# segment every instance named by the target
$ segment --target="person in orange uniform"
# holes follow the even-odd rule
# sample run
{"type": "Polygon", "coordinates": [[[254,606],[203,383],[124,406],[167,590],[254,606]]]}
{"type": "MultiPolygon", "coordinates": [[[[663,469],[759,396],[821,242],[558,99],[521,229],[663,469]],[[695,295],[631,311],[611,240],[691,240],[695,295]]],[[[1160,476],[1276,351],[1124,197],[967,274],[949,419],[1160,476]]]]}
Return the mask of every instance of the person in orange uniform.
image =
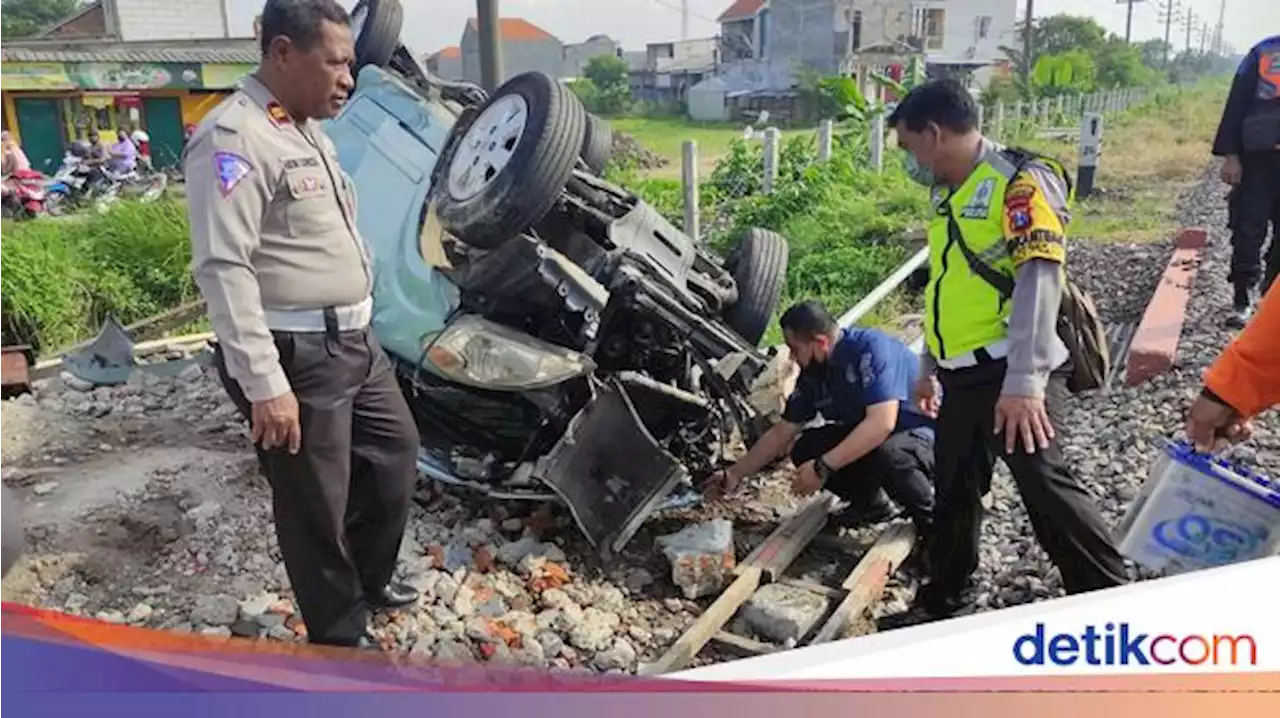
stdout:
{"type": "Polygon", "coordinates": [[[1200,451],[1211,451],[1225,444],[1246,440],[1252,433],[1251,419],[1258,414],[1280,404],[1280,283],[1269,288],[1248,326],[1224,350],[1205,373],[1203,390],[1189,410],[1186,429],[1188,437],[1200,451]]]}

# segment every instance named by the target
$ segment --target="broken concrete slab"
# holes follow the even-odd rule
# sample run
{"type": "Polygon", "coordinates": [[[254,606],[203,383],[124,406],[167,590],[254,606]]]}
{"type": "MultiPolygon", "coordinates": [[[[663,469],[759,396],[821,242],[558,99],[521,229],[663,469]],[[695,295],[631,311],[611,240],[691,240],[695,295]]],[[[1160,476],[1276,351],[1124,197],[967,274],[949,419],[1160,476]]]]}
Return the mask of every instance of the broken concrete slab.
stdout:
{"type": "Polygon", "coordinates": [[[672,580],[683,592],[686,598],[693,599],[717,593],[722,590],[737,564],[734,552],[732,523],[723,519],[716,519],[711,521],[687,527],[679,532],[658,538],[656,542],[672,565],[672,580]]]}
{"type": "Polygon", "coordinates": [[[822,618],[829,607],[829,598],[798,588],[778,583],[761,586],[742,608],[742,619],[757,635],[779,643],[798,642],[813,629],[822,618]]]}

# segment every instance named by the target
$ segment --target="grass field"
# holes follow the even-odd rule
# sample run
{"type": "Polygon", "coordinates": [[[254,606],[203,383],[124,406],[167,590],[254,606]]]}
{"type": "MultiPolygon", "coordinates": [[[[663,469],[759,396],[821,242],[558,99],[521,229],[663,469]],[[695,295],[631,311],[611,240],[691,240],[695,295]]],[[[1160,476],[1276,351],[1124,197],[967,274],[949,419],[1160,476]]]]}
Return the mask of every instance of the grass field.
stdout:
{"type": "Polygon", "coordinates": [[[640,143],[669,160],[668,166],[647,172],[646,176],[674,178],[680,176],[683,141],[693,140],[697,143],[700,175],[704,177],[714,168],[716,161],[726,153],[729,144],[733,139],[742,137],[746,125],[729,123],[697,123],[683,118],[653,118],[615,117],[608,120],[612,127],[637,139],[640,143]]]}
{"type": "MultiPolygon", "coordinates": [[[[1183,191],[1197,181],[1212,158],[1211,147],[1225,96],[1225,89],[1215,85],[1186,91],[1169,104],[1142,109],[1114,119],[1104,126],[1102,146],[1095,183],[1098,193],[1079,202],[1071,230],[1073,235],[1117,242],[1138,242],[1162,239],[1175,229],[1177,202],[1183,191]]],[[[1044,141],[1027,143],[1065,161],[1074,174],[1077,160],[1076,140],[1044,141]]]]}

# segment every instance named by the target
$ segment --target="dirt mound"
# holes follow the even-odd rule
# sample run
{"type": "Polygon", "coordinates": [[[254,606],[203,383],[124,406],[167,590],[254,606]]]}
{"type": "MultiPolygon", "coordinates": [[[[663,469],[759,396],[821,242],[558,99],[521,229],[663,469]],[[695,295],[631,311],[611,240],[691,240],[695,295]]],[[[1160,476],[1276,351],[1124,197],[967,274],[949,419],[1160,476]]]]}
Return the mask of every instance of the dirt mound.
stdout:
{"type": "Polygon", "coordinates": [[[614,162],[622,166],[631,166],[646,170],[661,168],[669,165],[669,160],[646,147],[633,137],[625,133],[614,130],[612,141],[612,155],[614,162]]]}

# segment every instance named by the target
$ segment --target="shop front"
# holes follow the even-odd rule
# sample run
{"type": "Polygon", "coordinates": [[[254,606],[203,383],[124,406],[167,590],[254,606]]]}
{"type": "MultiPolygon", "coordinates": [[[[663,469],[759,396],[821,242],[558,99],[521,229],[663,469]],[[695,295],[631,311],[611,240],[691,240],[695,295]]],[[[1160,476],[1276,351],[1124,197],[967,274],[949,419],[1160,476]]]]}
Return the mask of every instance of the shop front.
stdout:
{"type": "Polygon", "coordinates": [[[124,128],[141,128],[149,134],[153,161],[159,168],[173,166],[179,163],[187,126],[195,124],[237,86],[240,80],[255,68],[253,63],[145,62],[40,62],[7,60],[0,65],[3,93],[3,126],[17,137],[35,168],[49,173],[57,168],[67,144],[97,131],[110,139],[111,133],[124,128]]]}

